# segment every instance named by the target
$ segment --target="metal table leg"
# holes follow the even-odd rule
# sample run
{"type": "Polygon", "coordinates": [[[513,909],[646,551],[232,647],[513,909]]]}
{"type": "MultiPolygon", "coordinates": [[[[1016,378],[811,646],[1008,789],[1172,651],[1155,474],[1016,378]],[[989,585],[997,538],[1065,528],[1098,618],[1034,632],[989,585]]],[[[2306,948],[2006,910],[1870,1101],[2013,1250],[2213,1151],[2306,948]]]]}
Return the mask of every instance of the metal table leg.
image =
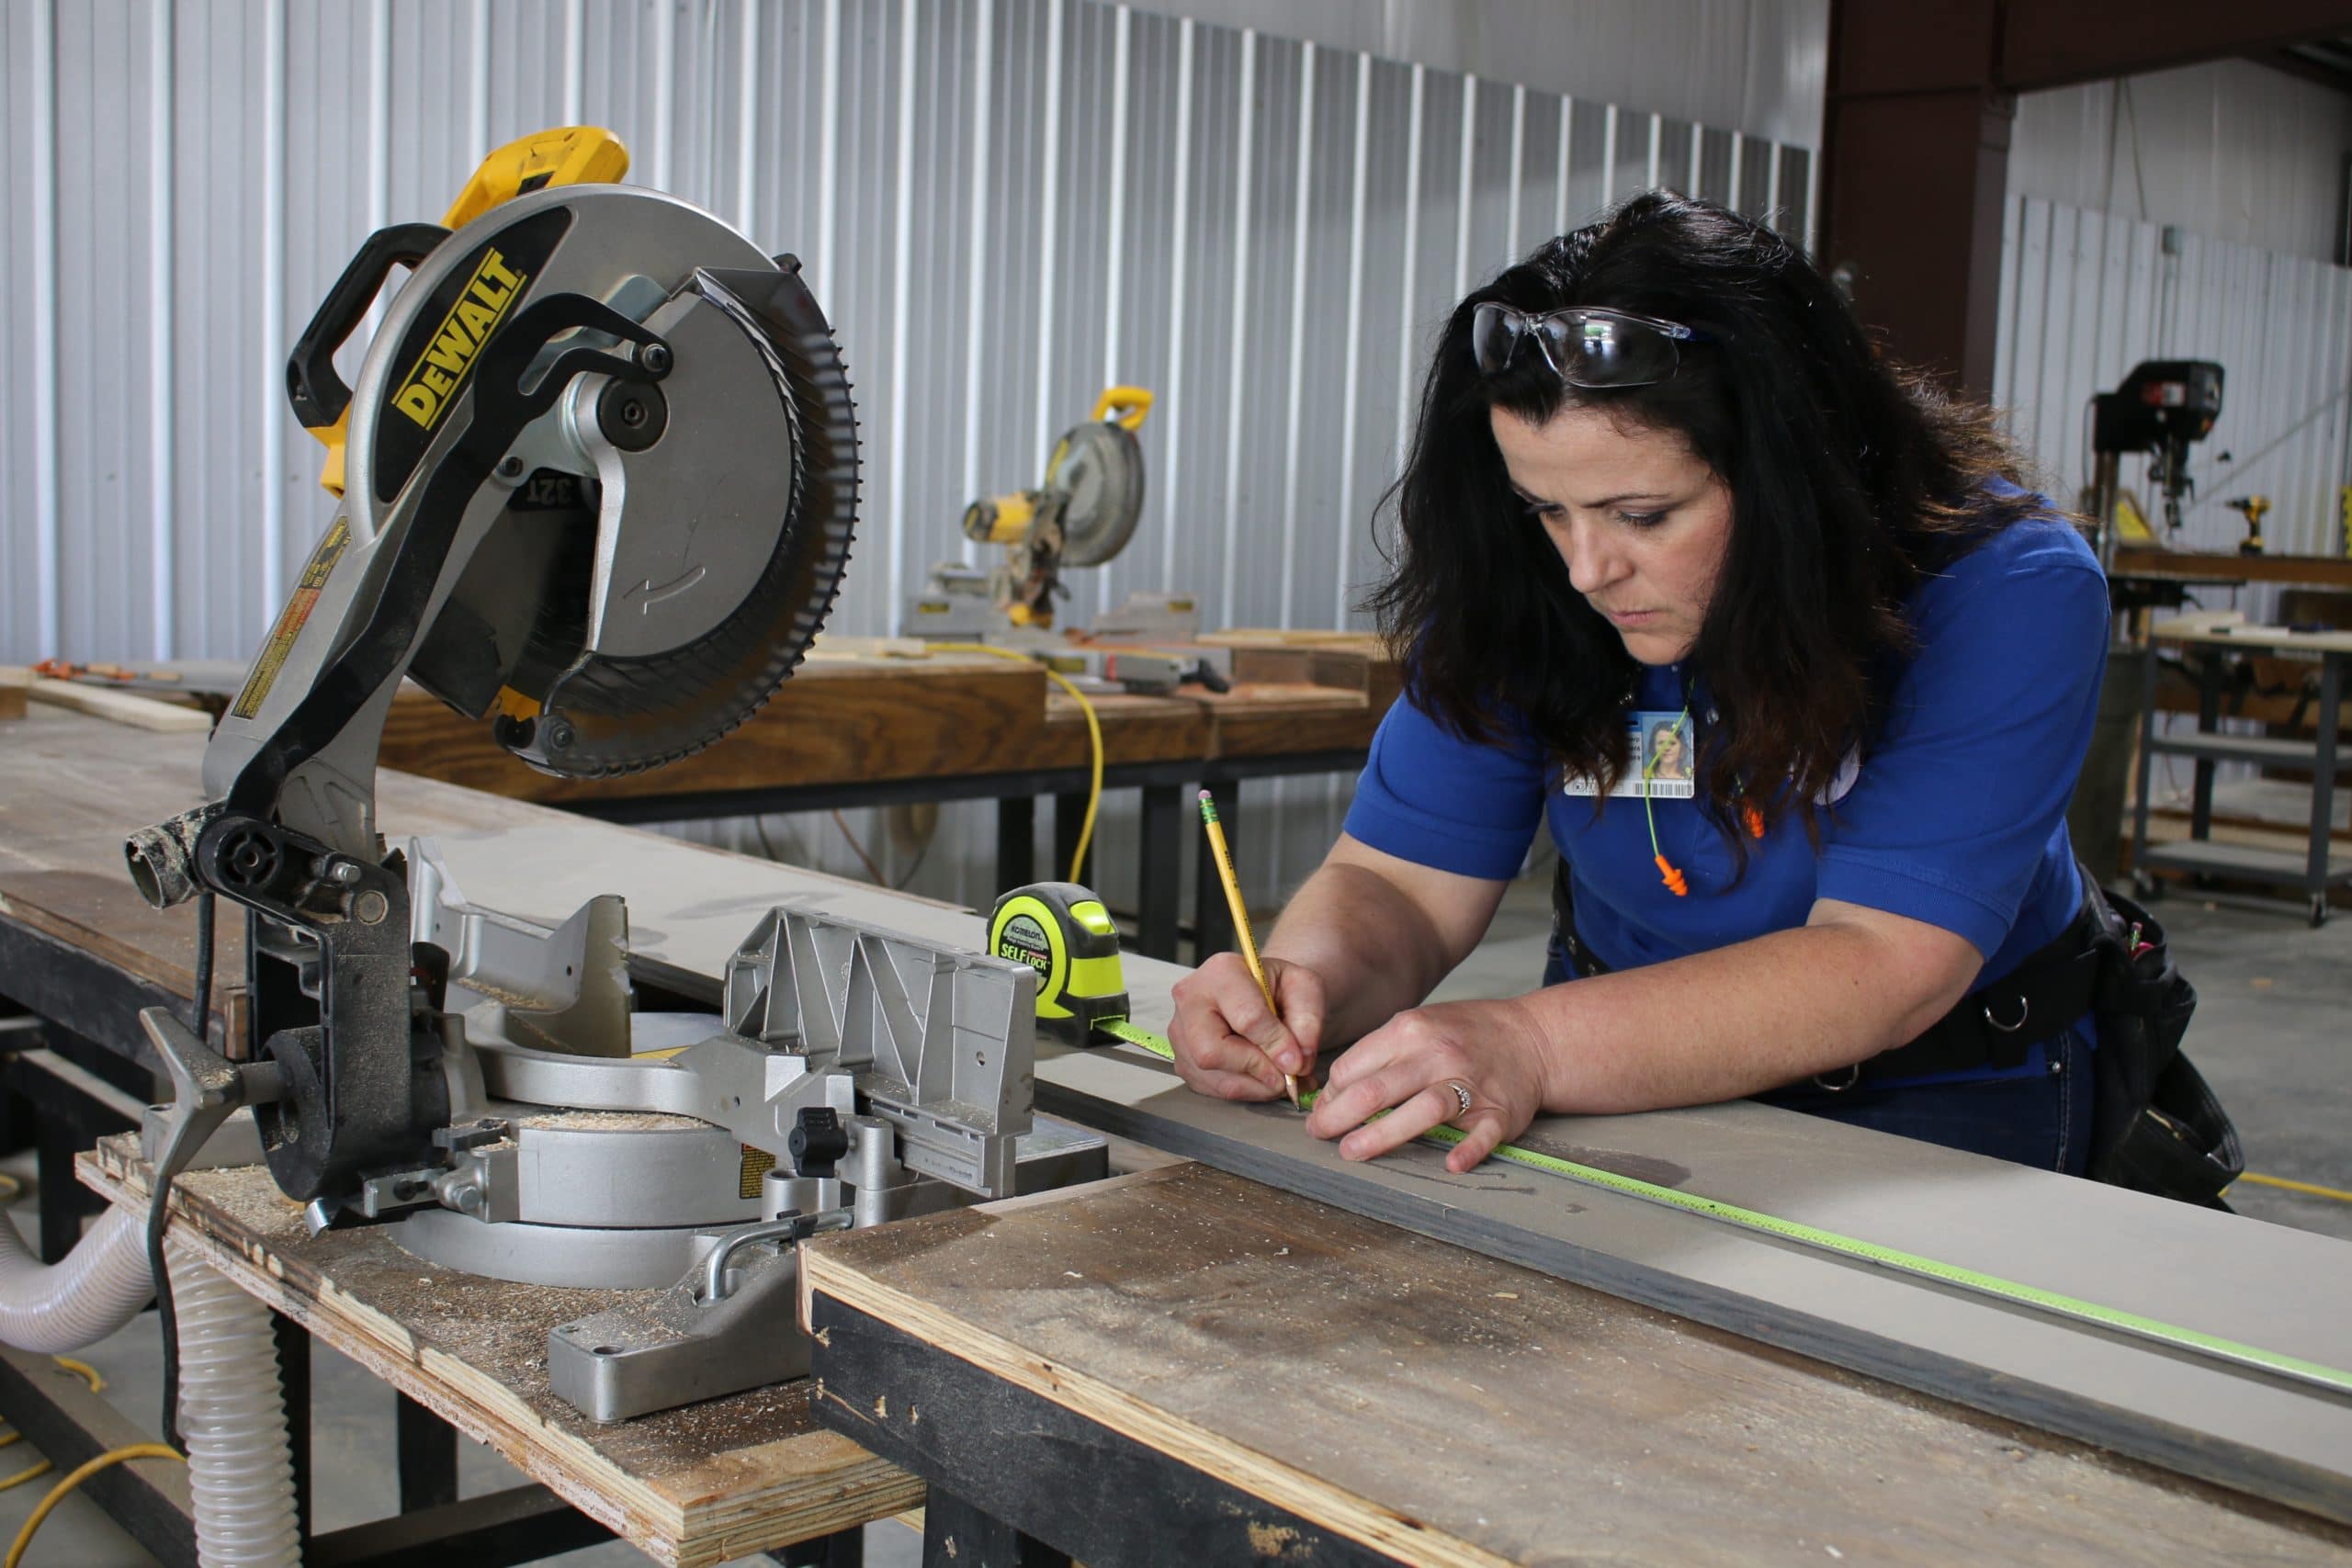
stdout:
{"type": "Polygon", "coordinates": [[[1028,795],[1001,795],[997,800],[995,891],[1000,894],[1035,880],[1035,796],[1028,795]]]}
{"type": "Polygon", "coordinates": [[[1136,949],[1146,956],[1172,961],[1177,957],[1180,901],[1181,785],[1149,785],[1142,790],[1138,883],[1139,931],[1136,949]]]}
{"type": "Polygon", "coordinates": [[[2332,821],[2346,656],[2333,652],[2322,653],[2316,753],[2312,795],[2306,883],[2310,899],[2310,922],[2316,928],[2327,919],[2332,821]]]}
{"type": "Polygon", "coordinates": [[[313,1474],[311,1460],[311,1342],[308,1331],[299,1322],[273,1311],[272,1326],[286,1410],[299,1536],[306,1541],[311,1539],[313,1514],[313,1474]]]}
{"type": "MultiPolygon", "coordinates": [[[[2201,842],[2210,837],[2216,761],[2202,757],[2195,761],[2190,837],[2201,842]]],[[[2223,658],[2218,650],[2210,652],[2203,660],[2200,677],[2199,728],[2201,733],[2212,733],[2218,728],[2223,658]]]]}
{"type": "Polygon", "coordinates": [[[458,1500],[458,1438],[456,1431],[430,1409],[403,1394],[396,1394],[396,1448],[401,1508],[403,1515],[452,1504],[458,1500]]]}
{"type": "Polygon", "coordinates": [[[1097,857],[1093,845],[1090,842],[1086,863],[1072,875],[1071,863],[1084,818],[1088,797],[1084,792],[1057,795],[1055,799],[1054,858],[1048,880],[1073,880],[1089,885],[1097,857]]]}

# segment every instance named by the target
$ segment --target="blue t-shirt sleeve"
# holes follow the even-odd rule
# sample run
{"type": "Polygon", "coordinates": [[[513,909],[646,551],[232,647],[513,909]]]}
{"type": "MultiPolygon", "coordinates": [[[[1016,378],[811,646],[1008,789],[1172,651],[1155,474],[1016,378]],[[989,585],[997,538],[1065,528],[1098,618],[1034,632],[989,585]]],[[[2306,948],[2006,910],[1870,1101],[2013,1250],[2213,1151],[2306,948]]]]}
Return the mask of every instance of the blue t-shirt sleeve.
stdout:
{"type": "Polygon", "coordinates": [[[1344,826],[1350,836],[1381,852],[1438,870],[1490,880],[1509,879],[1517,874],[1527,853],[1543,805],[1544,764],[1522,725],[1513,723],[1501,739],[1486,745],[1455,737],[1420,710],[1408,695],[1391,705],[1375,736],[1344,826]]]}
{"type": "Polygon", "coordinates": [[[2007,937],[2071,798],[2094,723],[2109,634],[2107,587],[2086,548],[2065,524],[2052,520],[2023,523],[1986,544],[1923,590],[1917,600],[1918,651],[1894,687],[1879,744],[1865,755],[1853,786],[1824,820],[1817,896],[1899,914],[1952,931],[1991,958],[2007,937]]]}

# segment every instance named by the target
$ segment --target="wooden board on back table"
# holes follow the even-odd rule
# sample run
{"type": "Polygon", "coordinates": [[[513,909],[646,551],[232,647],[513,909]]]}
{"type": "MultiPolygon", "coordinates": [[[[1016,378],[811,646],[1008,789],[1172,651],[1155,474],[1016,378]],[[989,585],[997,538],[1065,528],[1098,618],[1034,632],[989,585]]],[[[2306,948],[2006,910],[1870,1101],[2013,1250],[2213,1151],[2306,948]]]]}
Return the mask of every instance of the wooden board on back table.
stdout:
{"type": "MultiPolygon", "coordinates": [[[[805,1380],[600,1427],[553,1393],[545,1372],[546,1333],[560,1322],[646,1301],[655,1292],[513,1285],[427,1263],[398,1247],[382,1226],[348,1227],[310,1237],[296,1206],[258,1166],[189,1172],[174,1183],[175,1234],[243,1288],[668,1565],[699,1568],[883,1518],[922,1500],[923,1484],[818,1423],[805,1380]]],[[[81,1156],[76,1170],[87,1186],[143,1215],[148,1187],[133,1137],[122,1134],[81,1156]]]]}
{"type": "MultiPolygon", "coordinates": [[[[1093,1187],[819,1240],[804,1250],[804,1316],[830,1298],[1301,1518],[1417,1562],[1959,1562],[2061,1563],[2352,1560],[2351,1533],[2053,1438],[1494,1261],[1193,1164],[1093,1187]]],[[[963,1415],[835,1356],[819,1368],[843,1426],[912,1443],[963,1415]]],[[[978,1455],[1023,1467],[1024,1428],[978,1455]]]]}
{"type": "Polygon", "coordinates": [[[546,776],[524,766],[493,743],[486,721],[468,720],[413,685],[404,687],[392,703],[379,755],[380,765],[519,798],[569,804],[612,797],[1007,771],[1033,767],[1045,721],[1046,680],[1041,669],[985,656],[943,654],[922,660],[874,657],[809,662],[724,741],[677,763],[618,779],[582,781],[546,776]]]}
{"type": "Polygon", "coordinates": [[[2263,556],[2175,551],[2127,546],[2118,549],[2114,568],[2117,575],[2165,576],[2352,587],[2352,558],[2340,557],[2263,556]]]}

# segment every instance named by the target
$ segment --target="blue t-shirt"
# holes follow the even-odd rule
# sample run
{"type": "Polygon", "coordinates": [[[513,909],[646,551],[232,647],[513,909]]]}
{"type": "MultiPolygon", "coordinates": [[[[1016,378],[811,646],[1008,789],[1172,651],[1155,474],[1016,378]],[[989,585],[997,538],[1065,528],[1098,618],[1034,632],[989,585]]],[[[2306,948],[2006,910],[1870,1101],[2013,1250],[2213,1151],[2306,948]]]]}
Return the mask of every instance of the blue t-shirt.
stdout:
{"type": "MultiPolygon", "coordinates": [[[[2095,718],[2109,628],[2106,581],[2080,534],[2056,516],[2033,516],[1996,534],[1918,587],[1910,606],[1918,649],[1894,683],[1880,734],[1843,771],[1820,821],[1817,852],[1792,814],[1747,846],[1747,872],[1735,882],[1735,852],[1676,776],[1712,721],[1709,693],[1679,666],[1644,666],[1629,721],[1639,745],[1619,793],[1604,806],[1547,762],[1522,718],[1504,715],[1504,739],[1484,745],[1453,737],[1408,699],[1394,705],[1378,731],[1345,826],[1354,839],[1405,860],[1464,875],[1504,880],[1519,871],[1541,812],[1571,871],[1577,936],[1612,969],[1657,963],[1803,925],[1816,899],[1831,898],[1915,919],[1962,935],[1985,957],[1980,983],[1996,981],[2058,934],[2075,916],[2083,895],[2064,818],[2095,718]],[[1688,897],[1675,897],[1655,864],[1641,793],[1643,763],[1657,755],[1650,794],[1659,852],[1687,877],[1688,897]]],[[[2042,1068],[2038,1047],[2019,1072],[2042,1068]]]]}

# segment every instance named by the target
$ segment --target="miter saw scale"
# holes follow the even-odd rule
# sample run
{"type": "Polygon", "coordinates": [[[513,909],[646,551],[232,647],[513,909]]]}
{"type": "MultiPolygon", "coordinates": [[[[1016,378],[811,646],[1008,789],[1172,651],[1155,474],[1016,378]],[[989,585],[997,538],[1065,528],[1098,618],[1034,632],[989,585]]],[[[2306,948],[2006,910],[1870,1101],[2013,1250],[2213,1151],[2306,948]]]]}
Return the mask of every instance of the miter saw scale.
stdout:
{"type": "MultiPolygon", "coordinates": [[[[660,765],[713,742],[759,706],[801,660],[835,598],[851,544],[858,469],[855,409],[831,332],[790,256],[771,259],[711,215],[668,196],[613,183],[627,159],[606,132],[569,127],[495,152],[442,227],[401,224],[368,239],[299,344],[288,378],[297,414],[329,445],[328,485],[342,503],[204,755],[205,805],[129,838],[132,877],[158,907],[225,897],[247,914],[246,1032],[222,1054],[164,1009],[141,1014],[178,1092],[154,1140],[154,1253],[170,1182],[232,1112],[250,1107],[264,1159],[313,1226],[395,1220],[412,1250],[458,1268],[515,1280],[667,1288],[639,1339],[594,1320],[550,1337],[550,1376],[585,1411],[605,1420],[789,1375],[800,1348],[786,1296],[797,1236],[1018,1190],[1030,1120],[1030,969],[801,909],[769,910],[730,959],[718,1013],[636,1013],[622,900],[599,897],[553,927],[469,903],[429,842],[389,852],[376,827],[374,773],[384,716],[401,680],[413,677],[535,768],[590,779],[660,765]],[[331,360],[398,265],[412,269],[348,389],[331,360]]],[[[1085,1138],[1069,1137],[1035,1168],[1083,1167],[1085,1138]]]]}

